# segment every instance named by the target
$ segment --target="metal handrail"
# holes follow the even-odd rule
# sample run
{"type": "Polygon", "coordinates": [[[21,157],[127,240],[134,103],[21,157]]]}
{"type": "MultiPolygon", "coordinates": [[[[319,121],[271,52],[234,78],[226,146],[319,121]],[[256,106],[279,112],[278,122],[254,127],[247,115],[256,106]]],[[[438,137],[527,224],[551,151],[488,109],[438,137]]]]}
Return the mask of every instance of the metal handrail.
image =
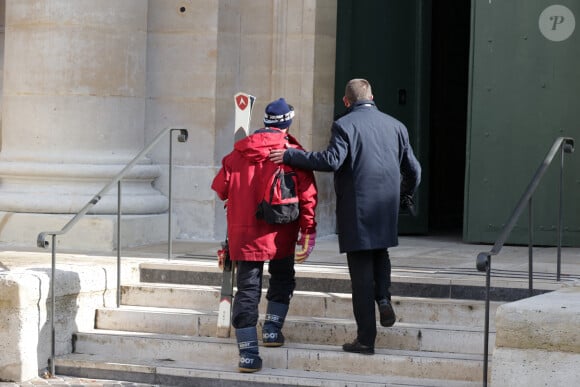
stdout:
{"type": "Polygon", "coordinates": [[[51,374],[55,375],[55,366],[54,362],[55,354],[55,307],[56,303],[55,290],[56,254],[56,236],[66,234],[93,206],[97,204],[106,193],[111,189],[113,185],[117,184],[117,233],[116,237],[117,241],[117,289],[116,293],[117,307],[120,307],[120,293],[121,229],[121,180],[160,140],[168,131],[170,136],[169,145],[169,192],[168,225],[168,259],[171,259],[172,247],[172,229],[171,225],[172,221],[172,208],[171,204],[172,198],[172,171],[173,167],[172,152],[172,145],[173,137],[171,134],[175,131],[180,131],[177,138],[179,142],[186,142],[188,138],[188,133],[187,129],[166,128],[159,132],[157,136],[146,146],[116,175],[61,229],[57,231],[45,231],[38,234],[37,241],[37,246],[41,248],[47,248],[50,244],[52,248],[51,275],[51,292],[52,296],[51,300],[52,304],[51,311],[51,346],[50,369],[51,374]],[[47,236],[51,236],[51,243],[48,242],[47,236]]]}
{"type": "Polygon", "coordinates": [[[489,252],[482,252],[478,254],[476,261],[477,270],[486,272],[486,293],[484,337],[483,387],[487,386],[488,363],[489,353],[489,332],[491,265],[491,256],[498,255],[527,204],[528,207],[528,234],[529,240],[528,245],[529,265],[528,269],[529,287],[529,296],[533,296],[533,222],[532,199],[533,195],[543,176],[553,160],[558,151],[560,154],[559,199],[558,213],[557,242],[557,280],[560,281],[561,265],[561,257],[563,209],[563,179],[564,153],[572,153],[574,150],[574,139],[567,137],[558,137],[554,143],[534,175],[504,227],[500,235],[496,240],[492,248],[489,252]]]}

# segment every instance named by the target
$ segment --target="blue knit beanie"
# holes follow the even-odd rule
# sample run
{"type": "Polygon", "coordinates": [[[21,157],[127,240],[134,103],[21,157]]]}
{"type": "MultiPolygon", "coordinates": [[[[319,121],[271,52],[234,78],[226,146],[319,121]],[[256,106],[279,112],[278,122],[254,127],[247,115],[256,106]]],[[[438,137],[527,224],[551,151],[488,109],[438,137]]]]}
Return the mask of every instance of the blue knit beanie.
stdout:
{"type": "Polygon", "coordinates": [[[263,119],[264,125],[277,128],[284,129],[288,128],[292,123],[292,119],[294,116],[294,108],[286,102],[284,98],[280,98],[274,101],[267,105],[265,110],[264,121],[263,119]]]}

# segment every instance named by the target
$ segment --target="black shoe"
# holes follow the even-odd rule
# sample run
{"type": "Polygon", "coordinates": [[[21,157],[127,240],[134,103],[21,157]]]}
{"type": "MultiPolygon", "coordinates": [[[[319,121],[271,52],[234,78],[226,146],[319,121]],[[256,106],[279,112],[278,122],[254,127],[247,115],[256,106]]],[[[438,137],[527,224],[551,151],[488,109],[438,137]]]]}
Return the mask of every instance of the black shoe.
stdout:
{"type": "Polygon", "coordinates": [[[355,339],[352,343],[346,343],[343,345],[343,349],[345,352],[360,353],[358,354],[373,355],[374,353],[374,347],[370,346],[363,345],[357,340],[359,339],[355,339]]]}
{"type": "Polygon", "coordinates": [[[390,327],[394,325],[396,321],[395,313],[390,300],[382,300],[379,302],[380,324],[385,327],[390,327]]]}

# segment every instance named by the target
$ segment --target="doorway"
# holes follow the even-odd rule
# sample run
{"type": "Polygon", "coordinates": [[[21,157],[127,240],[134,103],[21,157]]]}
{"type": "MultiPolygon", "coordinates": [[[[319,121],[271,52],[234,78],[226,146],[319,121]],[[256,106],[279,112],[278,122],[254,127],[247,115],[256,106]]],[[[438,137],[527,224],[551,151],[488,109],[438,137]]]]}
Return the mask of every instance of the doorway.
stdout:
{"type": "Polygon", "coordinates": [[[341,114],[344,110],[341,100],[346,82],[352,78],[367,78],[372,85],[376,103],[380,110],[401,120],[408,127],[411,143],[423,167],[422,182],[416,197],[418,213],[416,217],[401,212],[399,228],[400,234],[453,234],[459,237],[462,229],[467,121],[470,26],[470,2],[463,0],[409,0],[405,1],[393,0],[338,0],[335,114],[341,114]]]}
{"type": "Polygon", "coordinates": [[[470,2],[463,0],[432,1],[431,66],[430,132],[429,221],[429,233],[461,235],[462,230],[466,155],[469,63],[470,29],[470,2]]]}

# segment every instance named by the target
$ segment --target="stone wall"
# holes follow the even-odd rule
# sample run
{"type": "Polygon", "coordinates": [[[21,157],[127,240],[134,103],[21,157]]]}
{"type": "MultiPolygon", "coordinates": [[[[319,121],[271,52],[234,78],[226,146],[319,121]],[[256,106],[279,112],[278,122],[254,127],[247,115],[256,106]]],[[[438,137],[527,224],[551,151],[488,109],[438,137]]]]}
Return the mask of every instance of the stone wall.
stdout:
{"type": "MultiPolygon", "coordinates": [[[[222,204],[209,187],[221,163],[221,159],[233,148],[234,118],[234,93],[244,91],[256,97],[251,123],[252,131],[261,127],[264,108],[272,100],[283,96],[295,107],[297,115],[291,130],[308,149],[319,149],[326,145],[330,132],[333,111],[335,38],[336,32],[336,0],[255,2],[250,0],[206,2],[150,0],[148,22],[147,77],[148,88],[146,131],[148,137],[153,135],[157,128],[169,126],[190,128],[190,142],[176,153],[174,202],[175,210],[175,236],[179,239],[221,239],[225,234],[225,216],[222,204]]],[[[323,220],[321,234],[333,232],[333,195],[321,195],[332,202],[322,202],[319,218],[323,220]]],[[[168,154],[161,148],[152,154],[152,159],[166,168],[168,154]]],[[[168,192],[166,173],[154,185],[164,193],[168,192]]],[[[321,186],[322,192],[333,192],[328,175],[321,186]]]]}

